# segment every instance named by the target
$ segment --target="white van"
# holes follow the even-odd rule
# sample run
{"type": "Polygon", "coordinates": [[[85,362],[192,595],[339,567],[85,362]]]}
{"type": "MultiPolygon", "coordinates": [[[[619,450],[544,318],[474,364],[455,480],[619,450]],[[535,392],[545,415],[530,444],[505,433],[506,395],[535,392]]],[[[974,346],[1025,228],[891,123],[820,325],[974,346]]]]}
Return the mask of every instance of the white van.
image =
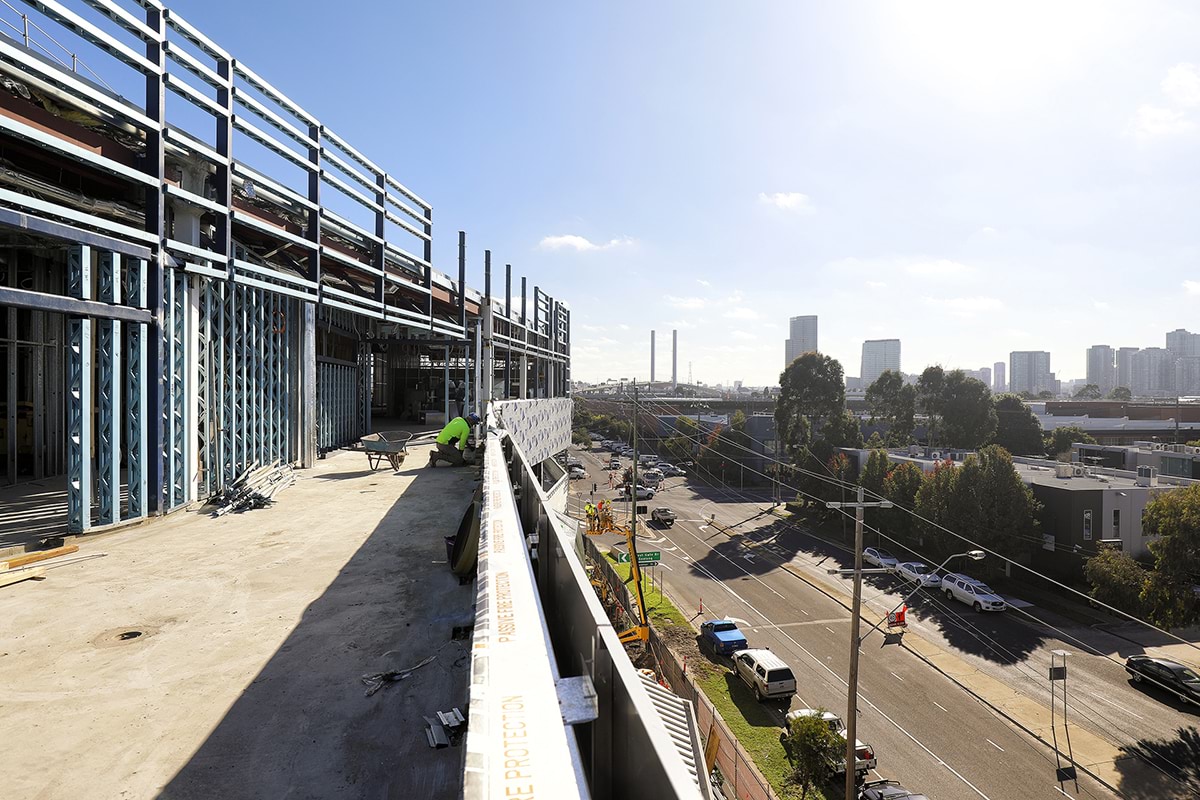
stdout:
{"type": "Polygon", "coordinates": [[[793,672],[782,660],[768,649],[748,649],[738,651],[733,654],[733,663],[737,674],[754,692],[756,697],[760,702],[766,699],[784,699],[792,697],[796,692],[796,680],[793,672]]]}
{"type": "Polygon", "coordinates": [[[639,481],[653,488],[658,488],[664,477],[661,471],[653,469],[643,471],[639,471],[638,475],[639,481]]]}

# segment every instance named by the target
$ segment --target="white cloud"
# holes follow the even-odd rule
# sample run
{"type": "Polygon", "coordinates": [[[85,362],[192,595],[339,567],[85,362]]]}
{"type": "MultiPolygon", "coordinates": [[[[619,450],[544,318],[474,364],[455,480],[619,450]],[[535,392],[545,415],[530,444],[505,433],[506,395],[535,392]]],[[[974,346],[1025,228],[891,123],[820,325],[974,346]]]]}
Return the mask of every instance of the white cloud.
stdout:
{"type": "Polygon", "coordinates": [[[1003,302],[997,298],[981,296],[968,297],[942,298],[924,297],[926,303],[936,306],[958,316],[969,316],[980,313],[1000,310],[1004,308],[1003,302]]]}
{"type": "Polygon", "coordinates": [[[622,323],[622,324],[617,325],[620,330],[624,330],[626,331],[630,330],[630,326],[622,323]]]}
{"type": "Polygon", "coordinates": [[[1100,301],[1094,301],[1093,304],[1094,308],[1098,310],[1107,310],[1110,308],[1110,304],[1108,302],[1100,301]]]}
{"type": "Polygon", "coordinates": [[[983,236],[990,237],[994,237],[998,235],[997,229],[991,226],[985,226],[980,229],[978,233],[983,236]]]}
{"type": "Polygon", "coordinates": [[[1188,108],[1200,106],[1200,73],[1195,65],[1188,63],[1180,63],[1170,68],[1165,79],[1161,82],[1161,88],[1163,92],[1175,105],[1188,108]]]}
{"type": "Polygon", "coordinates": [[[814,214],[816,210],[811,200],[807,195],[796,192],[777,192],[773,193],[759,193],[758,198],[761,203],[774,206],[779,209],[802,215],[814,214]]]}
{"type": "Polygon", "coordinates": [[[702,286],[707,288],[712,286],[709,281],[702,279],[697,279],[697,283],[702,286]]]}
{"type": "Polygon", "coordinates": [[[1185,290],[1190,294],[1200,294],[1200,281],[1190,280],[1185,280],[1182,285],[1185,290]]]}
{"type": "Polygon", "coordinates": [[[759,314],[752,309],[744,307],[736,307],[730,309],[722,315],[726,318],[733,319],[754,320],[759,318],[759,314]]]}
{"type": "Polygon", "coordinates": [[[732,330],[729,334],[732,338],[742,340],[750,340],[759,338],[754,334],[746,331],[738,330],[732,330]]]}
{"type": "Polygon", "coordinates": [[[673,329],[688,329],[696,327],[693,323],[687,320],[682,319],[674,321],[670,321],[663,323],[664,328],[668,330],[673,329]]]}
{"type": "Polygon", "coordinates": [[[668,304],[675,308],[690,310],[695,310],[703,308],[707,302],[703,298],[695,297],[680,297],[668,295],[664,298],[668,304]]]}
{"type": "Polygon", "coordinates": [[[973,268],[963,263],[947,259],[924,259],[913,261],[907,264],[905,268],[908,273],[915,276],[944,278],[965,276],[973,272],[973,268]]]}
{"type": "Polygon", "coordinates": [[[1186,116],[1184,112],[1174,109],[1144,104],[1138,108],[1128,126],[1127,132],[1142,141],[1165,136],[1176,136],[1194,132],[1197,128],[1197,123],[1186,116]]]}
{"type": "Polygon", "coordinates": [[[539,243],[538,248],[544,250],[574,249],[578,252],[585,252],[609,249],[634,244],[633,240],[627,237],[613,239],[606,243],[595,243],[583,236],[572,234],[545,236],[539,243]]]}
{"type": "Polygon", "coordinates": [[[868,289],[877,290],[882,289],[887,287],[886,282],[878,281],[866,281],[866,285],[868,289]]]}

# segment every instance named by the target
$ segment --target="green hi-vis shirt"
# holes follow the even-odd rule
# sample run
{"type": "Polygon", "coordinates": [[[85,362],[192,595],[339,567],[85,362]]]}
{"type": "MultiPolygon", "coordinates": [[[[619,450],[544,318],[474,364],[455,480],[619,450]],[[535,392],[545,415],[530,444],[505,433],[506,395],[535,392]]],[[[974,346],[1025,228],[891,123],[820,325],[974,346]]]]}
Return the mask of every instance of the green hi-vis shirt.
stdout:
{"type": "Polygon", "coordinates": [[[448,423],[437,437],[436,442],[439,444],[448,444],[456,438],[459,440],[458,449],[462,450],[465,449],[471,429],[470,425],[463,417],[456,417],[448,423]]]}

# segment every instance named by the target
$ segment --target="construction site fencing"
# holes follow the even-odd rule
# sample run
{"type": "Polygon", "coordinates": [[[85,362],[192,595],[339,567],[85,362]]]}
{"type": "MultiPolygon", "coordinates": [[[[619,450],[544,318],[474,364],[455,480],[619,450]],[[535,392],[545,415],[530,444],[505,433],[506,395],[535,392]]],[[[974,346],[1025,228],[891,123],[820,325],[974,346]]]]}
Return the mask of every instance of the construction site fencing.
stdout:
{"type": "MultiPolygon", "coordinates": [[[[655,629],[651,627],[647,646],[657,676],[677,695],[693,704],[698,727],[706,752],[710,751],[712,738],[716,739],[716,755],[711,779],[715,787],[726,797],[741,800],[778,800],[779,796],[772,788],[705,693],[688,674],[685,662],[671,649],[655,629]]],[[[595,565],[594,578],[603,581],[607,588],[607,596],[618,601],[611,611],[614,615],[614,625],[619,629],[631,625],[636,618],[632,591],[617,573],[608,559],[601,553],[592,539],[584,537],[582,546],[589,561],[595,565]]]]}

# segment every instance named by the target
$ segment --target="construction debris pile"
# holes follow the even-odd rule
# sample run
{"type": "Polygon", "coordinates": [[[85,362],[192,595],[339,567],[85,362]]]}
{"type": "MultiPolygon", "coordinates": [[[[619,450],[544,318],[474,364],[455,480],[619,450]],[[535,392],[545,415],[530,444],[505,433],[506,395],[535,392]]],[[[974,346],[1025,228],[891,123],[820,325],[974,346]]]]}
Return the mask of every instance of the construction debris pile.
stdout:
{"type": "Polygon", "coordinates": [[[228,487],[213,499],[218,506],[213,516],[221,516],[232,511],[240,511],[265,507],[271,504],[275,495],[280,491],[294,484],[296,479],[291,467],[276,460],[270,465],[260,466],[256,463],[245,472],[228,487]]]}
{"type": "Polygon", "coordinates": [[[436,712],[436,719],[427,716],[423,717],[427,724],[425,731],[428,743],[431,748],[440,749],[457,743],[466,730],[466,720],[459,708],[455,707],[447,712],[436,712]]]}

